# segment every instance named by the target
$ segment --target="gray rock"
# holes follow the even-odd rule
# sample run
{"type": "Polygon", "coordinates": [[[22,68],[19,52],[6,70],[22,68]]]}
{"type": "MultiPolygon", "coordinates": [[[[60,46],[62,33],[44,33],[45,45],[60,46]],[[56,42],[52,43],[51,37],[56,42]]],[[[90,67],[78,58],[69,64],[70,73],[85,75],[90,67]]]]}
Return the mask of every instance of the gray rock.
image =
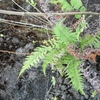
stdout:
{"type": "Polygon", "coordinates": [[[66,86],[64,85],[62,85],[61,88],[62,91],[66,90],[66,86]]]}
{"type": "Polygon", "coordinates": [[[84,98],[88,100],[89,99],[89,95],[86,94],[84,97],[86,97],[84,98]]]}
{"type": "Polygon", "coordinates": [[[55,96],[61,95],[61,91],[59,90],[55,92],[55,96]]]}
{"type": "Polygon", "coordinates": [[[62,83],[63,81],[62,77],[59,77],[58,80],[59,83],[62,83]]]}
{"type": "Polygon", "coordinates": [[[61,98],[62,100],[66,100],[66,94],[63,94],[61,98]]]}
{"type": "Polygon", "coordinates": [[[78,93],[75,89],[71,88],[70,90],[69,88],[69,92],[73,94],[76,99],[80,99],[81,94],[80,96],[79,91],[78,93]]]}
{"type": "Polygon", "coordinates": [[[69,79],[64,79],[63,85],[64,84],[68,84],[69,83],[69,79]]]}
{"type": "Polygon", "coordinates": [[[84,96],[81,96],[81,100],[84,100],[85,99],[84,96]]]}
{"type": "Polygon", "coordinates": [[[11,43],[18,44],[19,43],[20,45],[20,42],[18,38],[14,37],[13,37],[11,41],[13,42],[11,43]]]}

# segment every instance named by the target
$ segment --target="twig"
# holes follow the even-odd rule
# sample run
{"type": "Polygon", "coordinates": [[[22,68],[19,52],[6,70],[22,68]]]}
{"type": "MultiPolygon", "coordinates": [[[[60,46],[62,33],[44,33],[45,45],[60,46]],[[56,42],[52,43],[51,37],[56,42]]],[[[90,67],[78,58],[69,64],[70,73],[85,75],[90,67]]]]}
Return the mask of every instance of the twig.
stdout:
{"type": "MultiPolygon", "coordinates": [[[[48,22],[46,21],[40,17],[34,16],[36,15],[32,16],[31,15],[29,16],[35,19],[35,20],[40,19],[38,20],[46,23],[48,22]]],[[[29,11],[20,6],[18,3],[13,0],[12,1],[13,3],[21,9],[26,12],[30,12],[29,11]]]]}
{"type": "Polygon", "coordinates": [[[29,55],[30,53],[17,52],[10,51],[4,50],[0,50],[0,52],[12,54],[21,55],[29,55]]]}
{"type": "Polygon", "coordinates": [[[20,22],[9,20],[4,19],[0,18],[0,22],[7,23],[7,24],[11,24],[24,27],[33,27],[42,28],[46,29],[51,30],[51,29],[43,25],[37,25],[29,23],[20,22]]]}
{"type": "MultiPolygon", "coordinates": [[[[10,11],[4,10],[0,10],[0,13],[3,14],[13,15],[24,16],[31,16],[29,15],[34,16],[34,15],[37,16],[44,16],[42,17],[46,16],[45,13],[41,13],[33,12],[20,12],[10,11]]],[[[57,12],[51,14],[55,15],[59,15],[61,16],[70,15],[100,15],[100,13],[92,12],[73,12],[59,13],[55,13],[57,12]]]]}

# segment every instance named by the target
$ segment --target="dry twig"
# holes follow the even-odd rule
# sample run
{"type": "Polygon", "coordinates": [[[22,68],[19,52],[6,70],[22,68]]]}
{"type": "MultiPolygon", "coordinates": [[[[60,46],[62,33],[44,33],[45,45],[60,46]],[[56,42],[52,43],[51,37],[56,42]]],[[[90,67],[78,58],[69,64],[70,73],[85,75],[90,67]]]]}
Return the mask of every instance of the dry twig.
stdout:
{"type": "MultiPolygon", "coordinates": [[[[42,17],[46,16],[45,13],[41,13],[33,12],[20,12],[10,11],[4,10],[0,10],[0,13],[3,14],[13,15],[24,16],[31,16],[29,15],[34,16],[34,15],[37,16],[44,16],[42,17]]],[[[100,13],[94,12],[68,12],[64,13],[52,13],[52,15],[57,15],[58,17],[58,15],[62,16],[69,15],[78,15],[76,14],[80,15],[78,14],[83,15],[100,15],[100,13]]]]}

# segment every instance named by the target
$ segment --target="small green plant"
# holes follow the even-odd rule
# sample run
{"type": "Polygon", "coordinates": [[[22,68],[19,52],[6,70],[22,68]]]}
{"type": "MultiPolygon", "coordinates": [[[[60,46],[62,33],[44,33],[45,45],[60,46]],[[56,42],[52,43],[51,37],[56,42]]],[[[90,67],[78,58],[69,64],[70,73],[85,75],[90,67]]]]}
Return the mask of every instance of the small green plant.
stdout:
{"type": "MultiPolygon", "coordinates": [[[[81,34],[84,30],[86,28],[86,24],[87,24],[85,20],[83,18],[82,21],[76,28],[75,31],[71,30],[70,28],[63,25],[63,23],[65,19],[62,19],[61,21],[54,26],[53,31],[53,38],[47,41],[43,41],[49,45],[41,45],[41,46],[36,48],[30,55],[26,57],[25,61],[21,70],[18,77],[23,74],[26,70],[30,69],[30,67],[37,67],[39,62],[40,62],[40,59],[43,60],[43,64],[42,67],[44,75],[46,75],[46,70],[48,66],[52,66],[50,67],[54,70],[57,69],[62,76],[64,75],[67,77],[65,78],[70,78],[71,80],[70,82],[75,89],[80,92],[80,93],[85,95],[85,93],[83,89],[84,83],[83,77],[81,73],[82,68],[81,70],[79,67],[79,66],[82,62],[85,59],[80,59],[77,57],[73,56],[70,52],[74,52],[70,50],[72,49],[71,48],[67,49],[71,44],[75,47],[73,48],[79,48],[79,49],[81,52],[84,51],[85,47],[89,46],[92,48],[93,45],[95,48],[99,48],[100,46],[100,41],[99,43],[100,37],[100,33],[97,34],[93,36],[88,34],[84,36],[81,36],[81,34]],[[79,44],[81,45],[76,45],[79,44]]],[[[62,5],[62,9],[67,11],[70,10],[76,9],[76,10],[80,9],[80,11],[85,11],[85,8],[80,0],[70,0],[70,4],[64,0],[52,0],[52,2],[56,4],[59,3],[62,5]],[[77,5],[76,3],[77,1],[77,5]]],[[[55,83],[55,81],[53,77],[52,82],[54,85],[55,83]]],[[[31,0],[32,4],[34,4],[33,0],[31,0]]],[[[28,0],[27,1],[28,3],[28,0]]]]}
{"type": "Polygon", "coordinates": [[[0,34],[0,37],[4,37],[4,35],[2,34],[0,34]]]}
{"type": "MultiPolygon", "coordinates": [[[[86,10],[85,6],[84,8],[82,1],[81,3],[81,0],[70,0],[70,2],[68,2],[65,0],[52,0],[49,2],[56,4],[60,3],[61,5],[61,9],[64,11],[68,11],[77,10],[78,11],[79,10],[81,12],[87,11],[86,10]]],[[[82,16],[80,15],[75,15],[76,18],[80,18],[82,16]]]]}
{"type": "Polygon", "coordinates": [[[52,80],[51,81],[53,86],[57,85],[56,84],[56,81],[54,76],[52,76],[52,80]]]}
{"type": "Polygon", "coordinates": [[[57,100],[57,97],[54,97],[54,100],[57,100]]]}
{"type": "Polygon", "coordinates": [[[92,94],[91,97],[96,97],[94,96],[98,94],[97,90],[96,89],[92,94]]]}
{"type": "Polygon", "coordinates": [[[27,2],[31,5],[35,7],[36,7],[36,2],[35,4],[34,0],[26,0],[26,2],[27,2]]]}
{"type": "Polygon", "coordinates": [[[46,74],[46,70],[49,65],[51,65],[52,69],[57,69],[60,73],[62,75],[66,75],[66,78],[70,78],[71,79],[70,83],[71,82],[73,86],[76,90],[82,92],[80,93],[85,94],[83,90],[83,86],[84,86],[83,82],[83,78],[81,72],[80,74],[81,69],[77,67],[83,62],[73,56],[69,53],[68,54],[67,47],[71,44],[72,44],[76,47],[77,47],[76,43],[80,43],[80,50],[83,49],[84,51],[85,46],[91,45],[92,47],[92,44],[95,44],[96,47],[100,47],[99,43],[100,35],[100,34],[95,36],[86,35],[83,39],[80,34],[82,33],[86,26],[86,23],[84,19],[81,24],[77,27],[75,32],[74,32],[69,28],[63,25],[62,24],[64,20],[64,19],[56,25],[53,30],[53,36],[54,38],[50,40],[48,40],[49,46],[43,45],[35,49],[35,51],[30,54],[30,55],[26,57],[23,67],[19,74],[19,76],[21,75],[28,69],[32,66],[36,67],[41,59],[43,59],[43,72],[45,76],[46,74]],[[63,64],[66,64],[66,66],[63,66],[63,64]],[[91,37],[91,41],[90,39],[91,37]]]}

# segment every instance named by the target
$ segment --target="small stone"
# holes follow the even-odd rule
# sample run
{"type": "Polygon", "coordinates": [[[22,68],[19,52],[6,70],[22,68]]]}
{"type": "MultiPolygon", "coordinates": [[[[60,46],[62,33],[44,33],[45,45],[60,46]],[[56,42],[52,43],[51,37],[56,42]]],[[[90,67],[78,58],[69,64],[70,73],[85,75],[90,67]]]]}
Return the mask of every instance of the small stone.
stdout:
{"type": "Polygon", "coordinates": [[[49,94],[49,98],[53,98],[53,95],[51,94],[49,94]]]}
{"type": "Polygon", "coordinates": [[[84,99],[88,99],[89,97],[90,96],[86,94],[84,97],[86,98],[84,99]]]}
{"type": "Polygon", "coordinates": [[[90,90],[91,95],[94,91],[93,87],[91,90],[90,88],[90,90]]]}
{"type": "Polygon", "coordinates": [[[20,43],[19,39],[15,37],[13,37],[12,42],[12,43],[16,44],[20,43]]]}
{"type": "Polygon", "coordinates": [[[70,100],[70,94],[68,94],[67,93],[66,98],[65,100],[70,100]]]}
{"type": "Polygon", "coordinates": [[[84,89],[89,90],[90,88],[90,84],[87,82],[85,82],[84,85],[84,89]]]}
{"type": "Polygon", "coordinates": [[[64,79],[63,85],[64,84],[69,84],[69,79],[64,79]]]}
{"type": "Polygon", "coordinates": [[[66,86],[62,85],[61,88],[62,91],[66,90],[66,86]]]}
{"type": "Polygon", "coordinates": [[[29,50],[32,50],[34,46],[33,47],[33,43],[29,43],[25,45],[23,49],[24,49],[24,52],[29,52],[29,50]]]}
{"type": "Polygon", "coordinates": [[[81,100],[84,100],[85,99],[84,96],[81,96],[81,100]]]}
{"type": "Polygon", "coordinates": [[[61,91],[59,90],[55,92],[55,96],[61,95],[61,91]]]}
{"type": "Polygon", "coordinates": [[[61,77],[59,77],[58,80],[59,83],[63,83],[61,82],[63,81],[61,77]]]}
{"type": "Polygon", "coordinates": [[[61,98],[61,100],[66,100],[66,94],[63,94],[61,98]]]}
{"type": "Polygon", "coordinates": [[[21,47],[17,49],[16,52],[18,52],[22,53],[23,52],[23,48],[21,47]]]}
{"type": "Polygon", "coordinates": [[[68,90],[73,94],[76,99],[80,99],[80,96],[79,91],[78,93],[75,89],[72,88],[68,90]]]}

